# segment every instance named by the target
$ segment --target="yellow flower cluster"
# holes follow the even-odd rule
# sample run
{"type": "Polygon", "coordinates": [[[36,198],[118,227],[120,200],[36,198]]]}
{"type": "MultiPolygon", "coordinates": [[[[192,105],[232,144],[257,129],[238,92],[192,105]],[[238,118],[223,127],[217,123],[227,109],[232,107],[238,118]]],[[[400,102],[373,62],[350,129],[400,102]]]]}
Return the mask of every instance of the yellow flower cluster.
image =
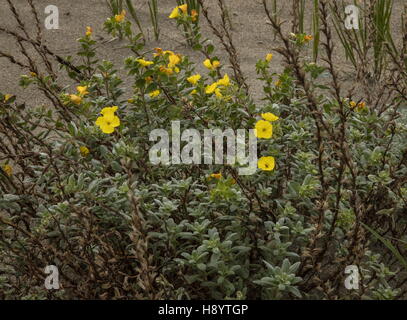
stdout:
{"type": "MultiPolygon", "coordinates": [[[[182,16],[180,15],[184,15],[184,16],[188,14],[188,6],[187,4],[183,4],[174,8],[169,16],[170,19],[176,19],[180,17],[182,16]]],[[[196,21],[198,16],[198,12],[194,9],[192,10],[191,11],[191,17],[193,22],[195,22],[196,21]]]]}
{"type": "Polygon", "coordinates": [[[205,90],[206,94],[210,94],[215,93],[215,94],[218,98],[222,98],[223,96],[221,90],[222,88],[227,87],[230,85],[230,79],[228,75],[226,74],[225,73],[224,77],[216,82],[215,82],[210,85],[206,86],[205,90]]]}
{"type": "Polygon", "coordinates": [[[168,58],[168,63],[166,67],[162,66],[158,69],[163,73],[169,75],[173,74],[175,72],[179,74],[180,70],[177,66],[182,60],[182,56],[178,54],[176,54],[172,51],[168,50],[165,50],[165,51],[160,48],[155,48],[156,53],[154,55],[155,57],[160,56],[164,56],[168,58]]]}
{"type": "Polygon", "coordinates": [[[113,133],[116,127],[120,126],[120,121],[119,117],[115,115],[115,111],[116,112],[118,108],[117,106],[112,106],[114,107],[108,107],[104,108],[100,113],[103,115],[100,117],[98,117],[95,123],[98,127],[99,126],[103,133],[109,134],[113,133]]]}
{"type": "Polygon", "coordinates": [[[82,102],[82,97],[90,93],[87,91],[88,87],[86,86],[78,86],[76,87],[78,94],[70,94],[69,97],[72,103],[77,104],[75,105],[80,105],[82,102]]]}
{"type": "Polygon", "coordinates": [[[152,98],[159,96],[161,92],[159,91],[161,90],[155,90],[151,92],[150,91],[149,96],[152,98]]]}
{"type": "Polygon", "coordinates": [[[154,64],[154,62],[152,61],[148,61],[141,58],[135,60],[142,66],[145,67],[147,67],[154,64]]]}
{"type": "MultiPolygon", "coordinates": [[[[270,123],[276,121],[280,118],[279,117],[270,112],[262,113],[261,116],[264,120],[258,120],[255,126],[255,133],[256,137],[266,139],[270,139],[273,134],[273,125],[270,123]]],[[[274,170],[275,166],[275,159],[271,155],[266,157],[261,157],[258,161],[258,168],[265,171],[270,171],[274,170]]]]}
{"type": "Polygon", "coordinates": [[[357,103],[355,101],[351,101],[349,104],[353,110],[356,110],[357,112],[361,112],[366,109],[366,103],[364,101],[357,103]]]}
{"type": "Polygon", "coordinates": [[[196,85],[201,78],[201,75],[200,74],[196,74],[194,75],[193,75],[187,78],[187,81],[193,85],[196,85]]]}
{"type": "Polygon", "coordinates": [[[261,115],[264,120],[260,120],[256,123],[255,127],[255,131],[256,137],[265,139],[269,139],[272,137],[273,131],[273,125],[269,122],[273,122],[279,119],[280,118],[272,113],[268,112],[269,113],[262,113],[261,115]]]}
{"type": "Polygon", "coordinates": [[[206,68],[210,70],[214,70],[218,68],[220,66],[220,62],[217,60],[215,60],[211,61],[210,59],[206,59],[203,63],[206,68]]]}

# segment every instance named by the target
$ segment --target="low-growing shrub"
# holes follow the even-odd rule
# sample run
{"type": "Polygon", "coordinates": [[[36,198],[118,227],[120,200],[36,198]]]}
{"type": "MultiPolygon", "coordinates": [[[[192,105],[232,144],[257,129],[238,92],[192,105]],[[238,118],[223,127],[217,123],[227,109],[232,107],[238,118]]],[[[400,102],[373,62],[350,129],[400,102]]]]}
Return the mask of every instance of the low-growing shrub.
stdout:
{"type": "MultiPolygon", "coordinates": [[[[291,36],[278,22],[264,0],[265,9],[281,46],[274,51],[285,58],[286,67],[282,73],[274,73],[272,53],[257,62],[256,70],[264,85],[264,97],[253,99],[240,69],[230,34],[219,32],[233,68],[229,75],[224,62],[212,52],[214,48],[198,36],[196,49],[202,51],[207,72],[199,74],[187,56],[160,48],[145,53],[143,39],[133,31],[124,13],[108,20],[104,26],[111,35],[120,34],[134,53],[123,61],[128,78],[120,76],[121,67],[97,58],[97,43],[90,27],[79,41],[78,60],[65,60],[32,40],[17,38],[22,47],[32,45],[49,64],[42,68],[24,51],[28,65],[10,57],[11,61],[27,67],[29,73],[21,78],[21,87],[36,86],[49,100],[49,105],[30,108],[17,102],[15,96],[0,94],[0,299],[277,299],[300,298],[307,299],[396,298],[405,295],[399,261],[362,226],[367,225],[390,239],[403,255],[403,248],[394,240],[404,237],[407,194],[407,170],[406,71],[405,48],[397,55],[387,55],[388,72],[376,85],[376,92],[345,90],[333,57],[332,26],[326,1],[319,1],[321,29],[319,59],[316,63],[306,53],[313,39],[310,35],[294,30],[291,36]],[[172,121],[180,121],[181,129],[257,129],[258,170],[252,175],[239,175],[239,165],[182,164],[156,165],[150,161],[150,151],[155,142],[150,140],[150,133],[156,129],[172,130],[172,121]],[[57,265],[60,275],[60,290],[44,289],[44,268],[48,265],[57,265]],[[359,291],[344,288],[345,267],[356,264],[360,273],[359,291]],[[70,85],[61,85],[48,59],[55,59],[73,80],[70,85]]],[[[189,11],[181,5],[171,15],[182,26],[194,22],[189,11]]],[[[204,15],[208,13],[204,1],[199,1],[204,15]]]]}

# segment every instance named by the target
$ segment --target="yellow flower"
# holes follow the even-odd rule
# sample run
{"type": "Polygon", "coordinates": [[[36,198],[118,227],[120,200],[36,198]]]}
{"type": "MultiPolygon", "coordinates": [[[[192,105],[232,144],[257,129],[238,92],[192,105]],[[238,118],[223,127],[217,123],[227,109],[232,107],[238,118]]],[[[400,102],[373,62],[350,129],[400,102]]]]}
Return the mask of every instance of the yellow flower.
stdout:
{"type": "Polygon", "coordinates": [[[308,42],[312,40],[313,38],[313,36],[311,35],[307,35],[304,37],[304,41],[308,42]]]}
{"type": "Polygon", "coordinates": [[[141,59],[136,59],[137,62],[144,67],[146,67],[150,65],[154,64],[154,62],[145,60],[140,58],[141,59]]]}
{"type": "Polygon", "coordinates": [[[119,15],[115,15],[115,21],[119,23],[123,21],[125,18],[126,12],[127,11],[123,10],[122,11],[119,15]]]}
{"type": "Polygon", "coordinates": [[[70,94],[69,96],[71,101],[72,102],[77,105],[81,104],[82,100],[83,99],[79,96],[74,94],[70,94]]]}
{"type": "Polygon", "coordinates": [[[164,53],[162,54],[174,55],[176,54],[172,51],[170,50],[166,50],[162,52],[164,53]]]}
{"type": "Polygon", "coordinates": [[[230,84],[230,80],[227,74],[225,74],[224,77],[217,82],[219,84],[217,85],[229,86],[230,84]]]}
{"type": "Polygon", "coordinates": [[[263,119],[271,122],[275,121],[279,119],[279,117],[270,112],[266,113],[262,113],[261,116],[263,119]]]}
{"type": "Polygon", "coordinates": [[[215,94],[218,98],[222,98],[223,96],[219,88],[216,88],[215,90],[215,94]]]}
{"type": "Polygon", "coordinates": [[[179,6],[178,6],[174,8],[169,16],[170,19],[178,18],[179,16],[179,6]]]}
{"type": "Polygon", "coordinates": [[[192,90],[190,94],[192,95],[197,94],[197,90],[195,89],[193,90],[192,90]]]}
{"type": "Polygon", "coordinates": [[[219,67],[220,66],[220,62],[218,60],[214,60],[212,63],[212,67],[215,69],[219,67]]]}
{"type": "Polygon", "coordinates": [[[80,96],[84,96],[90,92],[87,91],[88,87],[86,86],[77,86],[77,90],[80,96]]]}
{"type": "Polygon", "coordinates": [[[156,96],[160,95],[160,90],[157,90],[150,92],[149,95],[151,98],[158,97],[156,96]]]}
{"type": "Polygon", "coordinates": [[[220,173],[212,173],[210,176],[210,178],[218,179],[218,180],[222,178],[222,174],[220,173]]]}
{"type": "Polygon", "coordinates": [[[195,85],[196,85],[199,80],[201,79],[201,75],[199,74],[195,74],[197,75],[193,75],[187,78],[187,81],[192,84],[195,85]]]}
{"type": "Polygon", "coordinates": [[[102,117],[98,117],[95,123],[98,127],[99,126],[103,133],[110,134],[114,132],[115,128],[119,126],[120,125],[120,121],[119,117],[115,115],[115,111],[117,110],[117,106],[112,106],[114,107],[108,107],[101,110],[102,117]]]}
{"type": "Polygon", "coordinates": [[[277,87],[281,87],[282,83],[281,80],[277,80],[275,83],[276,88],[277,87]]]}
{"type": "Polygon", "coordinates": [[[266,61],[269,62],[272,60],[273,56],[273,54],[272,53],[268,53],[266,56],[266,61]]]}
{"type": "Polygon", "coordinates": [[[272,137],[273,131],[273,127],[271,123],[267,121],[263,120],[260,120],[256,123],[255,128],[255,133],[256,137],[261,138],[268,139],[272,137]]]}
{"type": "Polygon", "coordinates": [[[82,156],[85,157],[90,153],[89,149],[85,146],[81,146],[79,149],[82,156]]]}
{"type": "Polygon", "coordinates": [[[5,173],[6,173],[10,178],[13,173],[13,169],[9,164],[5,164],[2,168],[5,173]]]}
{"type": "Polygon", "coordinates": [[[170,54],[169,58],[169,62],[168,67],[171,68],[175,67],[175,66],[181,62],[181,57],[178,55],[174,54],[170,54]]]}
{"type": "Polygon", "coordinates": [[[163,54],[163,52],[162,48],[156,47],[158,48],[154,48],[154,51],[155,49],[156,53],[154,53],[155,58],[157,56],[159,56],[163,54]]]}
{"type": "Polygon", "coordinates": [[[188,4],[185,4],[181,5],[177,8],[182,9],[180,10],[184,13],[187,13],[188,6],[186,5],[188,4]]]}
{"type": "Polygon", "coordinates": [[[159,69],[159,71],[168,75],[169,75],[173,74],[173,70],[171,68],[167,68],[163,66],[162,65],[159,69]]]}
{"type": "Polygon", "coordinates": [[[37,77],[37,74],[34,72],[30,72],[31,77],[37,77]]]}
{"type": "Polygon", "coordinates": [[[4,102],[6,102],[14,96],[10,94],[5,94],[4,98],[4,102]]]}
{"type": "Polygon", "coordinates": [[[272,171],[275,167],[275,158],[271,156],[266,156],[268,157],[261,157],[258,161],[258,168],[265,171],[272,171]]]}
{"type": "Polygon", "coordinates": [[[366,107],[366,103],[362,101],[363,102],[361,102],[357,104],[357,108],[356,111],[359,112],[363,111],[366,107]]]}
{"type": "Polygon", "coordinates": [[[205,92],[207,93],[205,94],[213,94],[211,93],[215,92],[216,89],[218,84],[216,82],[210,85],[206,86],[205,92]]]}
{"type": "Polygon", "coordinates": [[[210,70],[214,70],[219,67],[220,63],[218,60],[215,60],[211,62],[211,60],[210,59],[206,59],[203,63],[206,68],[210,70]]]}
{"type": "Polygon", "coordinates": [[[86,36],[89,37],[91,36],[93,31],[91,27],[89,26],[87,26],[86,29],[86,36]]]}
{"type": "Polygon", "coordinates": [[[349,103],[352,108],[355,108],[357,104],[356,103],[355,101],[352,101],[349,103]]]}

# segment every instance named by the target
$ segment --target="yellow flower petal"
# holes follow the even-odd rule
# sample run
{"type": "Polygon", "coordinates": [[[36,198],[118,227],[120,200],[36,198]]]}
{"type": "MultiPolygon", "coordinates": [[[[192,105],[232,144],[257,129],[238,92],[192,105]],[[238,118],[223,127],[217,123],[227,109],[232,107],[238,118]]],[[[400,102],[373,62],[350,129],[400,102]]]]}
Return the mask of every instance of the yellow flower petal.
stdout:
{"type": "Polygon", "coordinates": [[[222,98],[223,96],[219,88],[216,88],[215,90],[215,94],[218,98],[222,98]]]}
{"type": "Polygon", "coordinates": [[[118,109],[118,107],[117,106],[114,106],[110,107],[106,107],[102,109],[100,113],[103,115],[106,115],[111,113],[111,114],[115,113],[118,109]]]}
{"type": "Polygon", "coordinates": [[[195,74],[197,75],[193,75],[187,78],[187,81],[192,84],[195,85],[196,85],[199,80],[201,79],[201,75],[199,74],[195,74]]]}
{"type": "Polygon", "coordinates": [[[89,26],[87,26],[86,29],[86,36],[89,36],[87,37],[91,36],[93,31],[91,27],[89,26]]]}
{"type": "Polygon", "coordinates": [[[222,173],[212,173],[210,176],[211,178],[218,179],[218,180],[222,178],[222,173]]]}
{"type": "Polygon", "coordinates": [[[213,70],[214,69],[215,69],[219,67],[220,66],[220,62],[218,60],[214,60],[212,63],[213,70]]]}
{"type": "Polygon", "coordinates": [[[110,134],[114,132],[114,127],[109,124],[105,122],[104,122],[100,125],[100,129],[101,129],[103,133],[108,134],[110,134]]]}
{"type": "Polygon", "coordinates": [[[262,113],[261,115],[263,119],[271,122],[275,121],[279,119],[279,117],[270,112],[266,113],[262,113]]]}
{"type": "Polygon", "coordinates": [[[273,54],[269,53],[266,55],[266,61],[269,62],[272,60],[273,56],[273,54]]]}
{"type": "Polygon", "coordinates": [[[212,84],[207,86],[205,90],[206,94],[212,94],[215,90],[216,89],[218,84],[216,82],[212,84]]]}
{"type": "Polygon", "coordinates": [[[69,96],[71,101],[72,102],[77,105],[81,104],[82,100],[83,99],[79,96],[74,94],[72,94],[69,96]]]}
{"type": "Polygon", "coordinates": [[[125,18],[126,12],[124,9],[119,15],[115,15],[115,21],[119,23],[123,21],[125,18]]]}
{"type": "Polygon", "coordinates": [[[87,90],[89,88],[86,86],[77,86],[77,90],[79,94],[79,95],[83,96],[89,93],[87,90]]]}
{"type": "Polygon", "coordinates": [[[227,74],[225,74],[223,78],[218,81],[218,85],[229,86],[230,84],[230,80],[227,74]]]}
{"type": "Polygon", "coordinates": [[[150,65],[154,64],[154,62],[145,60],[143,59],[136,59],[137,62],[144,67],[146,67],[150,65]]]}
{"type": "Polygon", "coordinates": [[[184,5],[180,5],[179,8],[183,13],[187,13],[188,6],[186,5],[188,4],[182,4],[184,5]]]}
{"type": "Polygon", "coordinates": [[[90,152],[88,148],[85,146],[81,146],[79,149],[82,156],[86,157],[90,152]]]}
{"type": "Polygon", "coordinates": [[[170,19],[173,19],[179,17],[179,8],[178,6],[174,8],[169,16],[170,19]]]}
{"type": "Polygon", "coordinates": [[[160,90],[157,90],[150,92],[149,95],[152,99],[153,98],[159,95],[160,95],[160,90]]]}

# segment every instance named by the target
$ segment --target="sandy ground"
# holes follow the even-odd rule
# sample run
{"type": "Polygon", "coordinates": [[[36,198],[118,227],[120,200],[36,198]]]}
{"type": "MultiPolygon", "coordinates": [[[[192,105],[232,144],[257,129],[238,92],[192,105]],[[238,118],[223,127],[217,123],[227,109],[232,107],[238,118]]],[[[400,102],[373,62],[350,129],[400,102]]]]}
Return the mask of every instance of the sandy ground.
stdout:
{"type": "MultiPolygon", "coordinates": [[[[94,36],[102,41],[109,40],[110,36],[103,31],[103,22],[111,15],[104,0],[33,0],[43,22],[46,16],[44,10],[47,5],[53,4],[59,8],[60,22],[60,30],[43,30],[45,43],[50,49],[62,56],[74,55],[78,47],[76,39],[84,34],[86,26],[91,26],[94,30],[94,36]]],[[[276,45],[270,27],[267,23],[261,0],[227,0],[233,25],[233,36],[239,55],[243,72],[247,79],[254,96],[259,97],[262,90],[255,72],[255,64],[257,60],[264,57],[276,45]]],[[[154,41],[149,15],[147,0],[134,0],[140,19],[150,39],[147,44],[148,48],[160,47],[190,56],[202,69],[203,56],[184,45],[183,37],[176,27],[176,23],[167,17],[176,4],[176,0],[159,0],[159,19],[161,30],[161,36],[158,42],[154,41]]],[[[29,105],[37,105],[43,103],[44,99],[33,89],[22,90],[18,85],[18,80],[21,74],[28,73],[19,67],[10,63],[7,59],[0,58],[0,92],[16,94],[20,102],[25,102],[29,105]]],[[[131,54],[120,41],[113,41],[100,46],[98,51],[100,59],[107,59],[113,61],[119,69],[123,67],[122,61],[131,54]]],[[[5,0],[0,0],[0,25],[12,30],[19,31],[12,15],[5,0]]],[[[35,25],[28,5],[25,0],[12,0],[30,31],[35,34],[35,25]]],[[[17,45],[10,37],[0,33],[0,50],[15,55],[18,49],[17,45]]],[[[400,16],[404,0],[395,0],[393,28],[396,34],[401,27],[400,16]]],[[[217,42],[215,36],[211,34],[206,22],[202,19],[202,28],[204,36],[217,42]]],[[[282,59],[276,55],[272,65],[278,72],[282,70],[282,59]]],[[[227,72],[227,56],[218,44],[216,53],[226,65],[227,72]]],[[[347,65],[338,49],[336,59],[347,71],[347,65]]],[[[215,21],[219,20],[218,10],[210,10],[215,21]]],[[[216,8],[216,0],[207,0],[207,5],[216,8]]],[[[285,8],[282,14],[289,18],[291,8],[285,8]]],[[[310,30],[310,19],[311,10],[307,10],[308,21],[307,25],[310,30]]],[[[285,3],[281,0],[280,4],[285,3]]]]}

